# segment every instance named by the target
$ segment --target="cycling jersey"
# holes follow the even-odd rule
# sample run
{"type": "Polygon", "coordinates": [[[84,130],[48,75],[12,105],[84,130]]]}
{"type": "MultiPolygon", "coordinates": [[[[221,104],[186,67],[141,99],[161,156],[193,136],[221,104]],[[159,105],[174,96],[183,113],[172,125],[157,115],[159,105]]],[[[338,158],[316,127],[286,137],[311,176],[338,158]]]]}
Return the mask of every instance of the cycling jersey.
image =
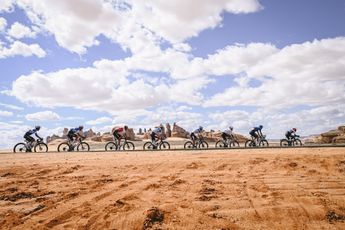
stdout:
{"type": "Polygon", "coordinates": [[[28,136],[30,136],[37,133],[39,131],[37,129],[34,129],[27,131],[25,135],[28,136]]]}
{"type": "Polygon", "coordinates": [[[115,130],[112,132],[117,132],[118,134],[123,135],[127,132],[126,131],[124,127],[116,127],[112,130],[115,130]]]}
{"type": "Polygon", "coordinates": [[[69,130],[69,133],[74,134],[78,133],[78,132],[82,130],[78,127],[77,128],[73,128],[69,130]]]}
{"type": "Polygon", "coordinates": [[[199,129],[196,129],[193,133],[197,134],[202,133],[203,130],[198,128],[199,129]]]}
{"type": "Polygon", "coordinates": [[[225,130],[224,133],[228,135],[232,135],[233,134],[232,130],[228,129],[230,130],[225,130]]]}
{"type": "Polygon", "coordinates": [[[158,134],[162,134],[162,129],[158,127],[155,127],[152,131],[152,133],[158,134]]]}

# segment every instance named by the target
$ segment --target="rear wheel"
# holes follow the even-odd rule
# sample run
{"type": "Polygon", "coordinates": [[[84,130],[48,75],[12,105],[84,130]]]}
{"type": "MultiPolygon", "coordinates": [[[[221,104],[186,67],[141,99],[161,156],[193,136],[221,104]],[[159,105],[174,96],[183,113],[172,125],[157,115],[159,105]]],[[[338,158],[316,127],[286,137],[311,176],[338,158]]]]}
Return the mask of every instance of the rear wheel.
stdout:
{"type": "Polygon", "coordinates": [[[191,141],[187,141],[184,145],[184,149],[191,149],[195,148],[195,147],[191,141]]]}
{"type": "Polygon", "coordinates": [[[129,151],[134,150],[135,150],[135,148],[134,143],[130,142],[125,142],[123,146],[123,150],[129,151]]]}
{"type": "Polygon", "coordinates": [[[302,146],[302,141],[299,139],[295,139],[297,140],[294,140],[293,144],[294,142],[294,146],[302,146]]]}
{"type": "Polygon", "coordinates": [[[85,142],[80,142],[82,143],[78,144],[77,149],[77,151],[89,151],[90,149],[90,148],[89,144],[85,142]]]}
{"type": "Polygon", "coordinates": [[[15,153],[18,152],[27,152],[27,148],[25,143],[19,143],[15,145],[13,149],[13,153],[14,151],[15,153]]]}
{"type": "Polygon", "coordinates": [[[208,143],[206,141],[202,140],[201,140],[198,146],[200,149],[207,149],[208,147],[208,143]]]}
{"type": "Polygon", "coordinates": [[[260,147],[268,147],[269,145],[269,144],[267,140],[261,140],[259,144],[260,147]]]}
{"type": "Polygon", "coordinates": [[[158,148],[156,147],[150,142],[146,142],[143,147],[144,150],[153,150],[158,148]]]}
{"type": "Polygon", "coordinates": [[[163,150],[167,150],[170,149],[170,144],[168,142],[164,141],[162,141],[159,146],[159,149],[163,150]]]}
{"type": "Polygon", "coordinates": [[[220,140],[216,142],[215,147],[218,148],[226,148],[227,146],[223,140],[220,140]]]}
{"type": "Polygon", "coordinates": [[[288,147],[289,145],[289,143],[287,139],[282,139],[280,142],[280,146],[283,147],[288,147]]]}
{"type": "Polygon", "coordinates": [[[48,152],[48,146],[44,143],[39,143],[34,147],[34,151],[37,152],[48,152]]]}
{"type": "Polygon", "coordinates": [[[70,151],[70,147],[68,143],[64,142],[58,145],[58,151],[61,152],[65,152],[70,151]]]}
{"type": "Polygon", "coordinates": [[[234,140],[230,142],[230,147],[239,147],[239,142],[235,140],[234,140]]]}
{"type": "Polygon", "coordinates": [[[117,144],[114,142],[108,142],[105,147],[105,150],[108,151],[116,151],[117,149],[117,144]]]}
{"type": "Polygon", "coordinates": [[[247,140],[245,143],[245,147],[248,148],[255,147],[256,146],[254,141],[252,140],[247,140]]]}

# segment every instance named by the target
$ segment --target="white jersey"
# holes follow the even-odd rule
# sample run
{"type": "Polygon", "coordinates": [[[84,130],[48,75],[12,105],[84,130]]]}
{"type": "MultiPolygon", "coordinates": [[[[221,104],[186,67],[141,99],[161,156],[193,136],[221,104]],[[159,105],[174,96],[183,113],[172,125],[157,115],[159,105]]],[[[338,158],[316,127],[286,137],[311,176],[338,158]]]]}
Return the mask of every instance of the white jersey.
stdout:
{"type": "Polygon", "coordinates": [[[161,133],[163,132],[161,128],[157,127],[155,127],[152,132],[159,135],[159,134],[163,134],[161,133]]]}
{"type": "Polygon", "coordinates": [[[229,129],[228,129],[223,132],[229,135],[233,135],[233,131],[229,129]]]}

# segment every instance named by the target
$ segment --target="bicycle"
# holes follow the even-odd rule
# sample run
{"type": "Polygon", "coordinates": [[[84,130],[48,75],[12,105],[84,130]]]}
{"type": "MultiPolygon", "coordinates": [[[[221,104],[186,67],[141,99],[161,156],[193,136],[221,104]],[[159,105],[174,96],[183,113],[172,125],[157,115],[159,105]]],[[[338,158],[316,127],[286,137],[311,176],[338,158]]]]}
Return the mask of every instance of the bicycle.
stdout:
{"type": "Polygon", "coordinates": [[[135,146],[133,142],[127,140],[127,138],[125,138],[125,141],[119,145],[114,141],[112,141],[108,142],[105,146],[105,151],[113,151],[120,150],[122,149],[126,151],[135,150],[135,146]]]}
{"type": "Polygon", "coordinates": [[[25,140],[25,143],[21,142],[16,144],[13,149],[13,151],[14,153],[19,152],[32,152],[32,149],[34,149],[34,152],[48,152],[48,148],[47,144],[44,143],[42,139],[38,139],[31,143],[29,141],[25,140]]]}
{"type": "Polygon", "coordinates": [[[184,145],[184,149],[197,149],[195,148],[203,149],[207,149],[209,146],[207,142],[202,138],[204,137],[201,137],[197,138],[197,139],[193,145],[193,142],[191,141],[187,141],[184,145]]]}
{"type": "Polygon", "coordinates": [[[215,145],[216,148],[225,148],[230,147],[228,148],[235,147],[239,147],[239,143],[236,139],[232,138],[226,138],[225,142],[224,139],[217,141],[215,145]]]}
{"type": "Polygon", "coordinates": [[[76,146],[77,151],[89,151],[90,149],[90,147],[88,143],[84,142],[83,141],[84,138],[77,138],[76,140],[72,141],[69,140],[65,142],[63,142],[58,145],[58,151],[61,152],[74,151],[74,150],[76,146]]]}
{"type": "Polygon", "coordinates": [[[266,135],[263,135],[263,136],[256,138],[256,139],[252,137],[252,139],[251,140],[247,140],[245,143],[245,147],[247,148],[248,147],[258,147],[256,146],[263,147],[268,147],[269,145],[268,141],[266,139],[266,135]]]}
{"type": "Polygon", "coordinates": [[[154,143],[151,141],[146,142],[143,146],[143,150],[153,150],[158,149],[163,150],[170,149],[170,144],[168,142],[163,140],[163,138],[159,138],[157,143],[154,143]]]}
{"type": "Polygon", "coordinates": [[[280,146],[282,147],[297,146],[302,146],[302,141],[298,138],[301,136],[296,135],[294,136],[293,136],[289,139],[281,139],[280,142],[280,146]]]}

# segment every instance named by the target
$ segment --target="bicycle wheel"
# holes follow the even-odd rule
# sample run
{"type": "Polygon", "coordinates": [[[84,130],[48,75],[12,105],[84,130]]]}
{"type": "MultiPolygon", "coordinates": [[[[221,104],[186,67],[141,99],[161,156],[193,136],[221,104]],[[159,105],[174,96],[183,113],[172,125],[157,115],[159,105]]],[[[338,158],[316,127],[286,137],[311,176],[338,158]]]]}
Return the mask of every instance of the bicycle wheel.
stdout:
{"type": "Polygon", "coordinates": [[[268,147],[269,145],[269,144],[267,140],[261,140],[259,144],[260,147],[268,147]]]}
{"type": "Polygon", "coordinates": [[[35,145],[34,150],[36,152],[48,152],[48,146],[44,143],[39,143],[35,145]]]}
{"type": "Polygon", "coordinates": [[[143,150],[151,150],[158,149],[150,142],[146,142],[143,146],[143,150]]]}
{"type": "Polygon", "coordinates": [[[235,140],[231,141],[230,142],[230,147],[239,147],[239,142],[235,140]]]}
{"type": "Polygon", "coordinates": [[[218,148],[226,148],[227,146],[224,142],[223,140],[220,140],[216,142],[215,147],[218,148]]]}
{"type": "Polygon", "coordinates": [[[25,143],[19,143],[15,145],[13,149],[13,151],[14,153],[19,152],[27,152],[27,148],[25,143]]]}
{"type": "Polygon", "coordinates": [[[117,149],[117,144],[114,142],[108,142],[105,146],[105,151],[116,151],[117,149]]]}
{"type": "Polygon", "coordinates": [[[184,145],[184,149],[191,149],[195,148],[195,147],[191,141],[187,141],[184,145]]]}
{"type": "Polygon", "coordinates": [[[77,146],[77,151],[89,151],[90,149],[90,147],[88,143],[84,142],[80,142],[77,146]]]}
{"type": "Polygon", "coordinates": [[[135,150],[135,146],[133,142],[125,142],[123,145],[123,150],[127,151],[134,150],[135,150]]]}
{"type": "Polygon", "coordinates": [[[255,147],[256,145],[254,141],[252,140],[247,140],[245,143],[245,147],[248,148],[255,147]]]}
{"type": "Polygon", "coordinates": [[[289,145],[289,141],[286,139],[281,139],[280,144],[281,147],[288,147],[289,145]]]}
{"type": "Polygon", "coordinates": [[[206,141],[202,140],[201,140],[198,146],[200,150],[201,149],[207,149],[208,147],[208,143],[206,141]]]}
{"type": "Polygon", "coordinates": [[[296,139],[296,141],[295,139],[293,143],[295,147],[296,146],[299,147],[297,146],[302,146],[302,141],[300,139],[296,139]]]}
{"type": "Polygon", "coordinates": [[[62,142],[64,143],[60,143],[58,146],[58,151],[61,152],[65,152],[70,151],[70,147],[68,143],[66,142],[62,142]]]}
{"type": "Polygon", "coordinates": [[[159,149],[163,150],[167,150],[170,149],[170,144],[166,141],[162,141],[159,146],[159,149]]]}

